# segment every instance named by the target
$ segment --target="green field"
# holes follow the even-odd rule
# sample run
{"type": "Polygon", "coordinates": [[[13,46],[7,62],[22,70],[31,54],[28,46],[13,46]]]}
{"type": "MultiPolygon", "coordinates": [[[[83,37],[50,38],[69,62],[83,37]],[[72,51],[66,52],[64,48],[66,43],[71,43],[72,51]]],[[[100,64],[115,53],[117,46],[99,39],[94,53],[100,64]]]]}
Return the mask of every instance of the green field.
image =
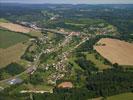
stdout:
{"type": "Polygon", "coordinates": [[[28,38],[28,37],[24,35],[17,33],[5,30],[0,30],[0,48],[7,48],[18,43],[22,42],[29,39],[28,38]]]}
{"type": "Polygon", "coordinates": [[[107,100],[133,100],[133,93],[124,93],[122,94],[121,94],[113,96],[108,97],[107,100]]]}
{"type": "Polygon", "coordinates": [[[3,18],[0,18],[0,22],[5,22],[5,23],[9,22],[9,21],[3,18]]]}
{"type": "Polygon", "coordinates": [[[95,64],[98,69],[99,67],[99,70],[101,70],[109,68],[109,65],[105,65],[104,63],[104,59],[100,58],[102,57],[97,57],[100,59],[96,59],[95,54],[96,53],[84,53],[87,55],[87,59],[91,61],[95,64]]]}

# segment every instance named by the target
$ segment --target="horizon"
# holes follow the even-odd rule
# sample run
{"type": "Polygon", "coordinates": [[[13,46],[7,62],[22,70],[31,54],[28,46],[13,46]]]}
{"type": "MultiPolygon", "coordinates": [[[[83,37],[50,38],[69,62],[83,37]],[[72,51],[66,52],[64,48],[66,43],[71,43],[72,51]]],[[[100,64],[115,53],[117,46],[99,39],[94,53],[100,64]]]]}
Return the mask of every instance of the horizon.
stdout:
{"type": "Polygon", "coordinates": [[[21,1],[15,0],[1,0],[0,3],[4,3],[15,4],[75,4],[73,5],[78,4],[93,4],[91,5],[95,4],[93,5],[98,4],[133,4],[133,1],[131,0],[109,0],[111,1],[103,0],[97,0],[99,1],[95,0],[83,0],[85,1],[81,0],[71,0],[73,1],[69,0],[64,0],[66,1],[59,0],[53,1],[55,0],[44,0],[46,1],[41,0],[35,1],[37,0],[25,0],[21,1]]]}
{"type": "Polygon", "coordinates": [[[92,3],[88,4],[82,3],[75,4],[69,3],[26,3],[12,2],[1,2],[0,0],[0,4],[17,4],[30,5],[46,5],[44,4],[49,5],[133,5],[133,3],[98,3],[94,4],[92,3]]]}

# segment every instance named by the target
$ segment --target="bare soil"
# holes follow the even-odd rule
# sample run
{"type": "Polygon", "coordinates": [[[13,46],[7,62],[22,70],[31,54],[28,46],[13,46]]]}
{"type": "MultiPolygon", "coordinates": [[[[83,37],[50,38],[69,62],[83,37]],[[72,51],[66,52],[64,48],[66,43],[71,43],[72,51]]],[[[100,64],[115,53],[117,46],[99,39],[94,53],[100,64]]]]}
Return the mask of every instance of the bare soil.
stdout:
{"type": "Polygon", "coordinates": [[[59,87],[57,88],[72,88],[73,86],[74,85],[70,82],[63,82],[57,86],[59,87]]]}

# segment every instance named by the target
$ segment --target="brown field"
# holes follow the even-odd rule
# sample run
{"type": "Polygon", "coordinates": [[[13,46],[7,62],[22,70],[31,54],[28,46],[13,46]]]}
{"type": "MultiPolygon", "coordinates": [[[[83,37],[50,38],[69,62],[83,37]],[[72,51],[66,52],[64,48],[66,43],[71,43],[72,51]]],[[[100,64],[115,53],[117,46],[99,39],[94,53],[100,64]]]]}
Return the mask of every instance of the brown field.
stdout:
{"type": "Polygon", "coordinates": [[[73,86],[74,85],[70,82],[63,82],[57,86],[59,87],[57,88],[72,88],[73,86]]]}
{"type": "Polygon", "coordinates": [[[11,31],[17,32],[28,33],[32,30],[31,29],[17,24],[9,23],[0,22],[0,27],[7,29],[11,31]]]}
{"type": "Polygon", "coordinates": [[[8,49],[1,49],[0,47],[0,68],[3,67],[4,67],[12,62],[15,62],[20,60],[21,55],[23,55],[28,45],[25,45],[21,43],[19,43],[15,45],[7,48],[8,49]]]}
{"type": "Polygon", "coordinates": [[[16,32],[27,33],[32,36],[39,37],[41,37],[42,36],[41,31],[30,28],[17,24],[12,23],[8,22],[9,23],[1,22],[0,23],[0,27],[3,28],[7,29],[8,30],[16,32]]]}
{"type": "Polygon", "coordinates": [[[130,43],[123,41],[115,39],[105,38],[102,39],[98,42],[96,46],[94,46],[94,49],[101,55],[112,63],[112,64],[117,63],[120,65],[133,65],[133,44],[131,43],[130,43]]]}

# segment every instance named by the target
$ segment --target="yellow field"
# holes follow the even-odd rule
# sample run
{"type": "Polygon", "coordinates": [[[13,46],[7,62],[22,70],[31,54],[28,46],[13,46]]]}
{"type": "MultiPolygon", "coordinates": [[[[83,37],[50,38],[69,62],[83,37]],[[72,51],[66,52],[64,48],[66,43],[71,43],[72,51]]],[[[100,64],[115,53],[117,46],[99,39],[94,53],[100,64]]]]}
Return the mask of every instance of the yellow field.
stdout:
{"type": "Polygon", "coordinates": [[[20,60],[20,58],[24,53],[28,45],[25,45],[21,43],[18,43],[18,44],[11,46],[5,49],[1,49],[0,47],[0,68],[3,67],[4,67],[12,62],[16,62],[20,60]]]}
{"type": "Polygon", "coordinates": [[[33,29],[34,28],[30,28],[17,24],[16,24],[9,22],[0,22],[0,27],[4,28],[11,31],[16,32],[26,33],[32,36],[39,37],[41,37],[42,36],[41,31],[33,29]]]}
{"type": "Polygon", "coordinates": [[[94,49],[101,55],[112,63],[115,64],[113,63],[118,63],[120,65],[133,65],[133,44],[131,43],[130,43],[123,41],[115,39],[105,38],[101,39],[97,44],[97,45],[94,46],[94,49]]]}
{"type": "Polygon", "coordinates": [[[0,22],[0,27],[7,29],[11,31],[17,32],[28,33],[32,30],[31,29],[17,24],[9,23],[0,22]]]}

